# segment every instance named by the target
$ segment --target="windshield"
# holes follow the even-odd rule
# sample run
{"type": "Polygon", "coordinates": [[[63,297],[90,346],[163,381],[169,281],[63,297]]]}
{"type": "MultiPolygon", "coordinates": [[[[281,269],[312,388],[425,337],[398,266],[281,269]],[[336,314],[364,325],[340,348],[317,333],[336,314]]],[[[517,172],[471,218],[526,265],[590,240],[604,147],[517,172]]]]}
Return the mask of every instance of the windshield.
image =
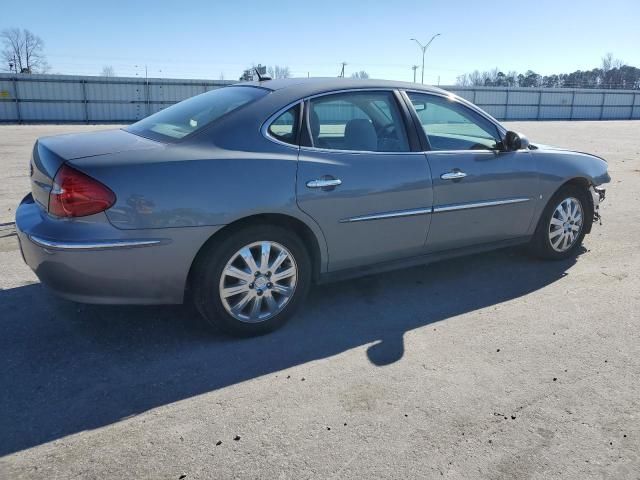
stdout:
{"type": "Polygon", "coordinates": [[[125,129],[130,132],[145,137],[162,141],[174,141],[182,138],[201,129],[215,120],[232,111],[267,94],[267,90],[253,87],[238,86],[219,88],[188,99],[166,108],[135,123],[125,129]]]}

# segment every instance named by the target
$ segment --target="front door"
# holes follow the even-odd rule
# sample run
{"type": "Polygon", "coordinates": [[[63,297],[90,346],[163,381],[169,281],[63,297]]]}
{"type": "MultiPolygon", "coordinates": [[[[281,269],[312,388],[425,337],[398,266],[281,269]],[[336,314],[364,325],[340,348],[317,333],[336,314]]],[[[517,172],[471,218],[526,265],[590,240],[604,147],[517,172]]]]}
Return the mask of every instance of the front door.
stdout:
{"type": "Polygon", "coordinates": [[[501,147],[501,136],[496,126],[490,121],[456,100],[430,94],[407,93],[427,137],[430,150],[426,152],[433,178],[434,208],[427,246],[427,251],[438,251],[522,237],[529,232],[537,199],[538,177],[533,157],[528,150],[505,151],[501,147]]]}
{"type": "Polygon", "coordinates": [[[308,139],[300,150],[297,181],[297,200],[300,208],[314,218],[324,233],[328,245],[329,271],[371,264],[422,253],[429,226],[432,203],[431,180],[427,160],[421,151],[411,151],[404,119],[397,95],[392,91],[352,91],[315,97],[308,101],[305,108],[308,139]]]}

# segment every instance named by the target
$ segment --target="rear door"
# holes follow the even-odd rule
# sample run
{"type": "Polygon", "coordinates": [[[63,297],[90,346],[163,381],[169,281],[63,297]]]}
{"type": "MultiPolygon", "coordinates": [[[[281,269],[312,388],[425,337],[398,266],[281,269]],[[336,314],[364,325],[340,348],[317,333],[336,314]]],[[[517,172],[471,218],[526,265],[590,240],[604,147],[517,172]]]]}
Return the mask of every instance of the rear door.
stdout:
{"type": "Polygon", "coordinates": [[[407,92],[409,100],[424,131],[428,145],[427,156],[433,177],[434,208],[427,246],[427,251],[438,251],[516,238],[527,234],[532,221],[538,187],[538,176],[533,159],[528,150],[503,151],[500,131],[494,123],[457,100],[433,94],[407,92]]]}
{"type": "Polygon", "coordinates": [[[395,91],[364,91],[360,90],[316,96],[305,103],[305,129],[298,163],[297,200],[300,208],[314,218],[324,233],[329,249],[329,270],[331,271],[415,255],[422,252],[429,227],[432,198],[431,178],[426,158],[419,148],[415,137],[408,137],[406,124],[408,109],[395,91]]]}

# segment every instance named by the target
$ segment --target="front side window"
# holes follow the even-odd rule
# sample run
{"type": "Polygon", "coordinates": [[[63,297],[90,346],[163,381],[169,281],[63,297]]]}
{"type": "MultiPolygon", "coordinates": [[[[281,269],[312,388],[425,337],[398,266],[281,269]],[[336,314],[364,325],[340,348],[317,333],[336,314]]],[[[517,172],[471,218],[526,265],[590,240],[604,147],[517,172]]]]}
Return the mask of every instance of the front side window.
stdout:
{"type": "Polygon", "coordinates": [[[299,109],[299,105],[296,105],[277,117],[270,125],[268,129],[269,134],[274,138],[280,141],[291,144],[296,144],[298,127],[299,109]]]}
{"type": "Polygon", "coordinates": [[[309,103],[308,122],[309,132],[312,147],[337,150],[387,152],[404,152],[409,151],[407,136],[401,116],[392,92],[351,92],[328,95],[311,99],[309,103]]]}
{"type": "Polygon", "coordinates": [[[170,142],[178,140],[205,127],[215,120],[234,110],[267,94],[266,90],[260,88],[235,86],[219,88],[188,99],[164,109],[137,122],[126,128],[129,132],[151,139],[170,142]]]}
{"type": "Polygon", "coordinates": [[[429,142],[431,150],[495,150],[499,148],[500,138],[496,127],[490,122],[466,107],[454,101],[432,95],[416,93],[407,93],[412,103],[429,142]]]}

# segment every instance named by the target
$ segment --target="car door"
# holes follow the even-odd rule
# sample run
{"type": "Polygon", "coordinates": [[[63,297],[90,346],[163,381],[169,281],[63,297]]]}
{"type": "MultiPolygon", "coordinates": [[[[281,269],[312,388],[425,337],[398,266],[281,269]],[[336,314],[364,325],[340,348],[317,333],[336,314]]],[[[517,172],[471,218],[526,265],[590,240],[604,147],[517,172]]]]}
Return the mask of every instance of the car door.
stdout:
{"type": "Polygon", "coordinates": [[[432,198],[431,180],[427,160],[418,145],[416,136],[407,137],[408,108],[396,91],[355,90],[312,97],[305,102],[305,128],[299,156],[296,193],[299,208],[314,218],[324,233],[328,246],[329,272],[414,255],[422,252],[429,227],[432,198]]]}
{"type": "Polygon", "coordinates": [[[414,113],[423,128],[428,149],[426,153],[432,174],[434,202],[432,220],[426,247],[429,252],[465,247],[473,245],[523,237],[529,232],[537,199],[538,176],[533,157],[528,150],[504,151],[502,133],[494,123],[455,98],[426,93],[406,92],[414,113]]]}

